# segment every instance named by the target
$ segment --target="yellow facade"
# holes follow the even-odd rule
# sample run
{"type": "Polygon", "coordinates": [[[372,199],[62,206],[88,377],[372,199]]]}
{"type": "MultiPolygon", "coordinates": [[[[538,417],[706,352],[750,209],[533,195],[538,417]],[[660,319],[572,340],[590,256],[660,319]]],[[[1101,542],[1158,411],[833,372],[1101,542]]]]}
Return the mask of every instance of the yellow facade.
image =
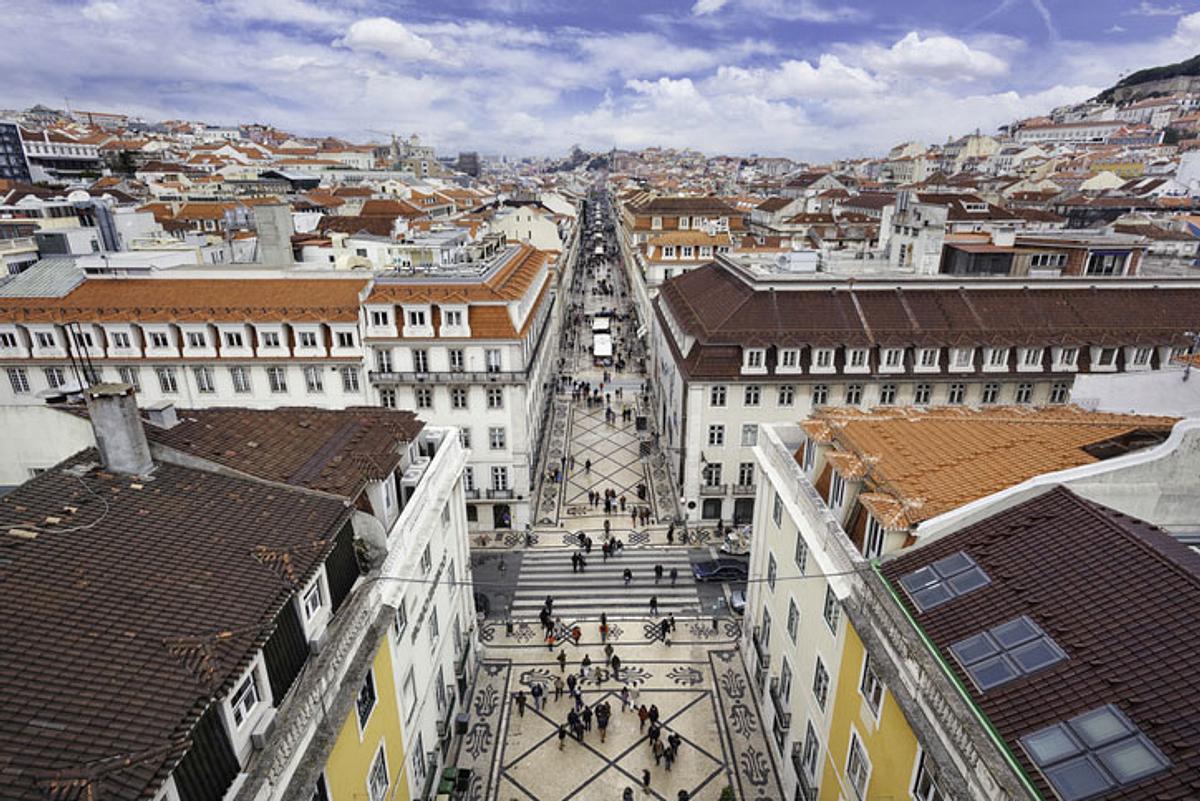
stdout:
{"type": "Polygon", "coordinates": [[[909,800],[919,752],[919,743],[894,697],[884,688],[877,720],[862,691],[865,648],[853,626],[846,619],[846,630],[824,764],[821,772],[820,795],[821,800],[858,799],[847,775],[851,733],[855,732],[862,743],[870,765],[863,801],[909,800]]]}
{"type": "Polygon", "coordinates": [[[382,742],[385,751],[390,784],[387,798],[391,801],[408,801],[412,798],[407,783],[400,711],[393,673],[390,635],[382,640],[374,657],[372,671],[377,701],[361,733],[356,708],[352,707],[342,725],[325,767],[326,783],[331,801],[363,801],[369,798],[367,782],[371,764],[382,742]]]}

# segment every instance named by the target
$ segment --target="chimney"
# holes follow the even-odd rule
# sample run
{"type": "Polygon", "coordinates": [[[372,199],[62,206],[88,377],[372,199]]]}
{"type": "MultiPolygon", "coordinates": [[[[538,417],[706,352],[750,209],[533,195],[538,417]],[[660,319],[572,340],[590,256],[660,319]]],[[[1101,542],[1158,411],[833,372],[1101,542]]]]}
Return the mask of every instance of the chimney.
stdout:
{"type": "Polygon", "coordinates": [[[101,383],[86,388],[83,393],[88,410],[101,460],[105,468],[114,472],[135,475],[147,475],[153,470],[153,464],[148,444],[137,409],[135,392],[130,384],[118,383],[101,383]]]}
{"type": "Polygon", "coordinates": [[[146,407],[146,415],[149,422],[158,427],[164,429],[169,429],[178,424],[178,416],[173,402],[167,400],[163,400],[146,407]]]}
{"type": "Polygon", "coordinates": [[[291,239],[294,230],[290,209],[286,204],[265,204],[252,207],[256,227],[258,262],[274,266],[290,266],[295,262],[291,239]]]}

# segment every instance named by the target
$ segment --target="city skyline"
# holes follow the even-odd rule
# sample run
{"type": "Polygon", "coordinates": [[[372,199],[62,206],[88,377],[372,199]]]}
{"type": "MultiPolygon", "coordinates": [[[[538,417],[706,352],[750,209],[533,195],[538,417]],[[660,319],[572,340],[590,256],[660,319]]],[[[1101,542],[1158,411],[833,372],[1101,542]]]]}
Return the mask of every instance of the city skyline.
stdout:
{"type": "Polygon", "coordinates": [[[1090,97],[1130,70],[1185,58],[1200,50],[1200,15],[1190,3],[1091,4],[1087,9],[1047,7],[1042,0],[1013,0],[951,8],[916,2],[899,9],[860,3],[711,0],[608,6],[609,14],[554,0],[443,3],[435,11],[417,4],[364,1],[336,4],[297,0],[197,3],[94,0],[14,9],[16,28],[27,33],[0,55],[0,65],[11,77],[3,106],[39,104],[131,113],[151,119],[184,118],[219,123],[265,122],[302,135],[330,134],[358,141],[379,140],[379,130],[416,131],[446,152],[466,149],[517,156],[560,155],[576,142],[585,148],[693,147],[707,153],[780,155],[816,161],[877,154],[900,141],[942,142],[949,136],[995,127],[1090,97]]]}

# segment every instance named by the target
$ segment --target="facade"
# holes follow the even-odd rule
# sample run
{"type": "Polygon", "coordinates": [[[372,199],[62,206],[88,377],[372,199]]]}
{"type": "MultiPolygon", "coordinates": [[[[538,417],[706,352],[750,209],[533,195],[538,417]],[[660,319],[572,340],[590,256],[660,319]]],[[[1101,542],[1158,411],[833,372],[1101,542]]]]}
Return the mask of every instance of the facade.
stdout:
{"type": "Polygon", "coordinates": [[[22,140],[19,126],[15,123],[0,120],[0,179],[29,183],[32,179],[22,140]]]}
{"type": "Polygon", "coordinates": [[[9,658],[23,666],[6,670],[0,718],[6,731],[24,731],[11,769],[0,776],[4,798],[37,800],[68,787],[84,796],[165,801],[283,798],[291,785],[303,781],[307,798],[318,780],[378,800],[378,787],[421,786],[433,765],[422,744],[435,744],[466,683],[476,653],[461,481],[463,453],[452,430],[424,428],[411,413],[387,410],[155,410],[143,422],[128,384],[100,384],[86,390],[86,408],[44,412],[72,420],[89,417],[93,444],[3,497],[0,512],[6,530],[23,532],[28,547],[9,555],[3,595],[9,658]],[[83,547],[98,581],[80,581],[77,557],[83,547]],[[372,757],[365,770],[353,750],[387,754],[382,772],[372,757]],[[15,625],[18,608],[38,608],[36,625],[15,625]],[[348,736],[339,711],[350,706],[359,717],[348,736]],[[67,522],[58,516],[65,498],[73,499],[67,522]],[[81,661],[61,659],[64,642],[81,661]],[[37,674],[36,689],[16,677],[37,674]],[[412,642],[392,645],[392,632],[412,642]],[[421,706],[405,702],[420,692],[421,706]]]}
{"type": "Polygon", "coordinates": [[[1200,287],[1186,281],[1151,284],[1113,279],[1095,287],[1057,281],[978,280],[969,284],[863,279],[850,283],[752,269],[724,258],[666,282],[656,300],[650,336],[652,401],[665,451],[691,519],[751,521],[754,505],[753,450],[761,424],[800,419],[822,406],[1037,405],[1066,403],[1076,374],[1160,370],[1187,347],[1185,332],[1196,329],[1193,303],[1200,298],[1200,287]]]}

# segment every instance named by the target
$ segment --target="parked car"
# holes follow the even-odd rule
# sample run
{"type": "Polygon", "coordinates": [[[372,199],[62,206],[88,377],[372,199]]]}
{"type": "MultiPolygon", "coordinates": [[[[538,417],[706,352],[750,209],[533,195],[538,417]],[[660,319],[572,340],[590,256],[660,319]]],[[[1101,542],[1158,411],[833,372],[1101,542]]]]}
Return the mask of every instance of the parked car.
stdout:
{"type": "Polygon", "coordinates": [[[737,615],[743,615],[745,610],[746,602],[746,593],[745,589],[738,589],[731,592],[730,597],[730,607],[737,615]]]}
{"type": "Polygon", "coordinates": [[[693,573],[697,581],[745,581],[748,576],[748,567],[745,561],[733,559],[717,559],[692,564],[693,573]]]}

